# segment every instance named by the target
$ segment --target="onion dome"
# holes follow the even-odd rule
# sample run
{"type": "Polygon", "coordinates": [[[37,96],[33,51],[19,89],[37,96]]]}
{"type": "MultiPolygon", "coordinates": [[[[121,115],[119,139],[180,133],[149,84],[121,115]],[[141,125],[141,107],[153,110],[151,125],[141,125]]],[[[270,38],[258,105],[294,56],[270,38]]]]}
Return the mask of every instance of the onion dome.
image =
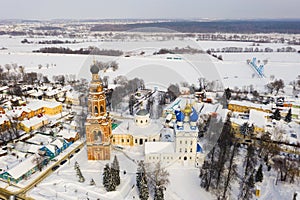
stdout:
{"type": "Polygon", "coordinates": [[[187,104],[184,110],[183,109],[183,114],[184,112],[185,116],[189,116],[192,111],[191,105],[189,104],[187,104]]]}
{"type": "Polygon", "coordinates": [[[90,69],[90,72],[93,74],[98,74],[99,72],[99,67],[94,64],[93,64],[90,69]]]}
{"type": "Polygon", "coordinates": [[[192,107],[192,112],[190,116],[190,121],[193,122],[197,122],[198,118],[198,115],[195,109],[192,107]]]}
{"type": "Polygon", "coordinates": [[[183,112],[182,112],[179,110],[175,110],[176,120],[178,122],[183,122],[185,116],[184,116],[183,112]]]}

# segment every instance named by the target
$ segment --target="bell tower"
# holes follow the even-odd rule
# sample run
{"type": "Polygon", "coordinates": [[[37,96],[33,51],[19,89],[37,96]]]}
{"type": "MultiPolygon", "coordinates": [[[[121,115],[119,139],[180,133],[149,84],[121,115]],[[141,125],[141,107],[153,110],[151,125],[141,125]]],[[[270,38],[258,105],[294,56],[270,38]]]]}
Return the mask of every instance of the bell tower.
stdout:
{"type": "Polygon", "coordinates": [[[110,156],[111,146],[110,139],[112,132],[111,122],[111,118],[106,111],[106,98],[105,93],[103,90],[102,82],[99,76],[99,68],[94,64],[91,66],[90,71],[92,74],[92,80],[90,84],[88,99],[88,114],[87,119],[85,124],[86,128],[86,142],[87,146],[88,160],[109,160],[110,156]]]}

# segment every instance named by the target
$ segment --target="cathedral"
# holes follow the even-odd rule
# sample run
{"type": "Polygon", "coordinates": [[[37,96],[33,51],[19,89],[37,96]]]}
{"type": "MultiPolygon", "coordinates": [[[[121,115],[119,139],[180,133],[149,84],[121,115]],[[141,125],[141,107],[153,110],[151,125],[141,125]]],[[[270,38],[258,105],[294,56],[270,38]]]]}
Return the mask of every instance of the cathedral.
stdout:
{"type": "Polygon", "coordinates": [[[99,69],[94,63],[89,70],[92,74],[92,79],[90,85],[88,99],[88,114],[85,125],[86,129],[86,142],[87,146],[88,160],[110,160],[111,148],[110,138],[112,133],[112,128],[111,124],[112,119],[106,111],[106,99],[105,92],[103,89],[102,82],[99,76],[99,69]]]}

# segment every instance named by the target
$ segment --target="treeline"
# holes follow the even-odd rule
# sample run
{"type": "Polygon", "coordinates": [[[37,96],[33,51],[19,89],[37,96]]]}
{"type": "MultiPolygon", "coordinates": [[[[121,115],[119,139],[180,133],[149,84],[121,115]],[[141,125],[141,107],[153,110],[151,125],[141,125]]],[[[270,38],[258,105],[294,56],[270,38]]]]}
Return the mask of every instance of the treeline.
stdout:
{"type": "MultiPolygon", "coordinates": [[[[75,40],[71,41],[67,40],[64,41],[60,40],[45,40],[43,41],[39,41],[35,43],[40,44],[70,44],[79,43],[75,40]]],[[[28,39],[25,38],[25,39],[20,42],[23,43],[27,43],[29,44],[34,42],[28,40],[28,39]]]]}
{"type": "Polygon", "coordinates": [[[272,32],[281,33],[300,33],[300,25],[299,21],[285,20],[263,20],[259,21],[257,20],[253,21],[249,20],[234,20],[232,21],[212,21],[208,22],[186,21],[181,21],[149,23],[121,24],[98,24],[91,28],[91,31],[127,31],[132,29],[141,28],[150,28],[154,27],[174,30],[180,32],[186,32],[209,33],[219,32],[234,33],[274,33],[272,32]]]}
{"type": "Polygon", "coordinates": [[[202,50],[193,48],[189,46],[182,48],[175,47],[174,49],[169,49],[163,48],[158,51],[159,52],[154,52],[153,55],[162,54],[195,54],[206,53],[202,50]]]}
{"type": "Polygon", "coordinates": [[[94,55],[98,55],[115,56],[119,56],[123,55],[123,51],[118,50],[106,49],[100,49],[96,47],[88,47],[87,49],[81,48],[78,50],[73,50],[69,48],[59,47],[44,47],[46,48],[41,48],[38,50],[33,50],[34,53],[48,53],[67,54],[75,54],[94,55]]]}

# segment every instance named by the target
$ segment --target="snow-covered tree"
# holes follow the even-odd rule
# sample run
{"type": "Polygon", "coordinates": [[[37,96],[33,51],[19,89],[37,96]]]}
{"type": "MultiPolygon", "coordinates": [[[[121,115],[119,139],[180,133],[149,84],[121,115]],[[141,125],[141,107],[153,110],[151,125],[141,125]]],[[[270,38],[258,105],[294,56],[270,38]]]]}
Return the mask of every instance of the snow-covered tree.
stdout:
{"type": "Polygon", "coordinates": [[[74,167],[76,171],[76,173],[79,178],[79,180],[77,181],[81,182],[81,183],[85,181],[85,179],[82,174],[78,163],[76,162],[75,161],[75,166],[74,167]]]}
{"type": "Polygon", "coordinates": [[[285,115],[285,120],[287,123],[291,122],[292,118],[292,116],[291,109],[289,109],[289,110],[286,116],[285,115]]]}
{"type": "Polygon", "coordinates": [[[139,192],[139,198],[142,200],[147,200],[149,197],[149,191],[147,183],[147,177],[144,162],[142,161],[141,160],[138,164],[136,180],[136,184],[139,192]]]}
{"type": "Polygon", "coordinates": [[[113,182],[113,177],[111,172],[111,168],[110,168],[109,164],[106,164],[104,169],[103,176],[103,184],[106,190],[106,191],[110,192],[108,191],[115,191],[116,187],[116,185],[114,181],[113,182]]]}
{"type": "Polygon", "coordinates": [[[149,197],[149,190],[148,188],[146,176],[143,176],[141,180],[139,191],[139,198],[142,200],[147,200],[149,197]]]}
{"type": "Polygon", "coordinates": [[[272,118],[276,120],[280,120],[281,119],[281,115],[279,109],[277,108],[274,112],[272,116],[272,118]]]}
{"type": "Polygon", "coordinates": [[[165,188],[163,187],[156,187],[155,190],[154,196],[154,200],[164,200],[164,192],[165,188]]]}
{"type": "Polygon", "coordinates": [[[93,178],[90,180],[90,185],[95,185],[95,182],[93,178]]]}
{"type": "Polygon", "coordinates": [[[153,171],[149,172],[148,171],[149,183],[153,190],[155,194],[154,195],[154,199],[159,200],[163,200],[164,196],[164,191],[169,183],[169,174],[167,170],[162,167],[160,162],[157,162],[155,166],[153,171]]]}
{"type": "Polygon", "coordinates": [[[111,173],[113,180],[114,181],[116,186],[120,185],[120,169],[118,160],[116,154],[113,161],[113,162],[111,166],[111,173]]]}
{"type": "Polygon", "coordinates": [[[262,182],[263,180],[263,178],[262,165],[260,165],[256,173],[255,178],[255,182],[262,182]]]}
{"type": "Polygon", "coordinates": [[[240,132],[244,137],[247,136],[251,136],[253,134],[254,130],[254,126],[253,124],[251,125],[247,122],[246,122],[241,126],[240,127],[240,132]]]}

